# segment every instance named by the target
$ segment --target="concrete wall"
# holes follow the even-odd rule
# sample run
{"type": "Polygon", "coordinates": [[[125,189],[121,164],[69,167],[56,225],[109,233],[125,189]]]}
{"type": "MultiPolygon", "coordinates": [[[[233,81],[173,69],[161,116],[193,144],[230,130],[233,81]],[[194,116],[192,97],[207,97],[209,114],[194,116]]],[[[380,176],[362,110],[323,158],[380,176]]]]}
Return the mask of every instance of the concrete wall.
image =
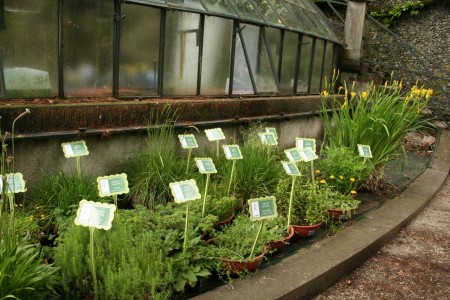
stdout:
{"type": "MultiPolygon", "coordinates": [[[[82,171],[97,176],[104,176],[124,172],[124,165],[130,156],[140,151],[146,144],[146,131],[127,133],[115,133],[108,136],[95,135],[80,137],[57,137],[34,139],[18,139],[15,143],[15,171],[23,174],[29,189],[40,178],[43,172],[53,172],[60,171],[76,173],[76,158],[65,158],[62,150],[61,143],[80,140],[85,140],[90,154],[81,158],[82,171]]],[[[302,117],[264,122],[265,127],[276,127],[279,137],[279,148],[281,157],[285,157],[282,150],[295,147],[295,137],[315,138],[319,141],[322,136],[322,126],[318,116],[306,116],[302,117]]],[[[227,139],[220,144],[231,143],[235,140],[241,143],[242,139],[241,128],[248,128],[249,122],[224,126],[220,125],[197,126],[193,128],[176,128],[176,134],[194,133],[200,147],[209,147],[215,150],[215,143],[207,140],[204,129],[221,127],[227,139]]],[[[179,147],[179,156],[187,156],[187,151],[179,147]]],[[[198,151],[194,149],[191,156],[195,157],[198,151]]],[[[174,138],[174,143],[179,144],[178,140],[174,138]]],[[[11,153],[11,146],[9,152],[11,153]]]]}

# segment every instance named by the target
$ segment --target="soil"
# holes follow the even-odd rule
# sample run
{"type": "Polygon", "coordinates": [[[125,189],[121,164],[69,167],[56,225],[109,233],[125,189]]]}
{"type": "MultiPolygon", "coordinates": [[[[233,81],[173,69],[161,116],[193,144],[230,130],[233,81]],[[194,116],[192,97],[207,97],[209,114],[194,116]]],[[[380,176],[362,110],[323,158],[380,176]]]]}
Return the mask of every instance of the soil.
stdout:
{"type": "Polygon", "coordinates": [[[351,273],[343,277],[331,287],[313,299],[316,300],[351,299],[450,299],[450,176],[444,185],[425,209],[390,242],[382,247],[379,251],[351,273]]]}

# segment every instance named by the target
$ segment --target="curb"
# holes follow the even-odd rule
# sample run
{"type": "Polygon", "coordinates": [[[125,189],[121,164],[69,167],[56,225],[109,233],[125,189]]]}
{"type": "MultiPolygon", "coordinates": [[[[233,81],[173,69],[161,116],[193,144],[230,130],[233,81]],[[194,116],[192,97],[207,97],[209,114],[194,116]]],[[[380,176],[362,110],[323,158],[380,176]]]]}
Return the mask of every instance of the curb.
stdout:
{"type": "Polygon", "coordinates": [[[432,167],[428,169],[413,182],[399,197],[388,200],[378,209],[372,211],[346,229],[330,237],[321,240],[304,249],[299,249],[296,253],[269,267],[260,270],[252,276],[236,281],[232,285],[225,285],[192,298],[197,300],[216,299],[247,299],[309,299],[331,286],[337,280],[357,267],[389,240],[393,238],[404,227],[423,209],[439,190],[446,180],[449,173],[450,165],[450,130],[443,130],[432,167]]]}

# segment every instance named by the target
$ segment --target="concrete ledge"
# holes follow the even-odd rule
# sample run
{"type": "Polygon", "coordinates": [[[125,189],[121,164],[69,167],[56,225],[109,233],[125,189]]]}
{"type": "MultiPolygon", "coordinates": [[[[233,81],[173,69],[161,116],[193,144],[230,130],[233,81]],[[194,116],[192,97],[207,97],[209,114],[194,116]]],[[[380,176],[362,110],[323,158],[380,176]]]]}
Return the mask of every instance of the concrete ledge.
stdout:
{"type": "Polygon", "coordinates": [[[448,175],[450,166],[450,155],[449,151],[450,139],[448,130],[444,130],[441,137],[433,167],[427,170],[420,176],[397,198],[388,200],[382,207],[369,213],[365,217],[339,233],[313,244],[310,248],[298,250],[295,254],[286,258],[270,267],[265,268],[248,278],[234,282],[232,289],[223,286],[193,298],[198,300],[207,299],[307,299],[312,297],[329,287],[342,276],[351,271],[364,261],[385,243],[392,238],[423,209],[438,191],[445,181],[448,175]]]}

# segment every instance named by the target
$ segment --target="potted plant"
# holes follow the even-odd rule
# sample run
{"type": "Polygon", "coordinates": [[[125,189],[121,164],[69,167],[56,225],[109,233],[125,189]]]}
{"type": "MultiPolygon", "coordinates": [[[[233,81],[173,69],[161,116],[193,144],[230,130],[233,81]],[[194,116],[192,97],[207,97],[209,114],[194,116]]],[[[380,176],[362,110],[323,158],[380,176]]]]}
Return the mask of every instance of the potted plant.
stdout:
{"type": "MultiPolygon", "coordinates": [[[[314,235],[315,233],[327,219],[327,194],[328,190],[318,188],[317,185],[310,182],[300,182],[294,186],[294,194],[291,212],[291,224],[297,236],[303,238],[314,235]]],[[[278,184],[277,189],[277,199],[279,207],[284,211],[288,212],[290,184],[289,179],[281,179],[278,184]]]]}
{"type": "Polygon", "coordinates": [[[208,243],[210,244],[209,251],[210,256],[218,258],[217,272],[229,275],[239,275],[248,272],[252,272],[256,270],[269,250],[267,246],[269,242],[284,238],[280,230],[270,230],[271,222],[265,222],[255,246],[254,255],[250,256],[259,228],[260,223],[251,221],[247,215],[241,214],[235,218],[232,224],[224,227],[223,231],[214,233],[216,234],[208,243]]]}
{"type": "Polygon", "coordinates": [[[356,199],[350,195],[346,195],[341,193],[332,191],[328,196],[328,209],[329,218],[333,221],[341,221],[349,219],[355,212],[361,201],[356,199]]]}

